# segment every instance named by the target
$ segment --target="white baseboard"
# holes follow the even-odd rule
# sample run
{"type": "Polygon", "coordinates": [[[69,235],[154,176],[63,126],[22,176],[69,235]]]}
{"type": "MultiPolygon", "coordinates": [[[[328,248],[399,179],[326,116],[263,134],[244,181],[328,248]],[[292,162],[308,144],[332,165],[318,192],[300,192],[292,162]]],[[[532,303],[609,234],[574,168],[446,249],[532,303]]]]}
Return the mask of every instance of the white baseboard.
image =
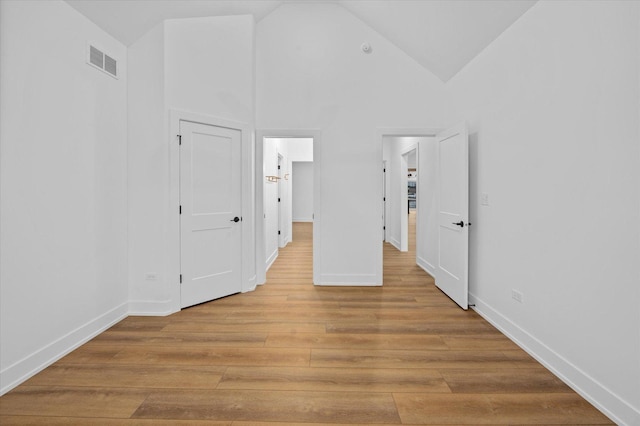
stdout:
{"type": "Polygon", "coordinates": [[[257,286],[257,275],[253,275],[252,277],[247,280],[246,284],[243,288],[242,293],[245,293],[255,291],[255,290],[257,286]]]}
{"type": "Polygon", "coordinates": [[[315,283],[315,285],[322,286],[382,286],[381,280],[374,274],[321,274],[319,282],[315,283]]]}
{"type": "Polygon", "coordinates": [[[558,377],[569,386],[617,424],[622,425],[640,425],[640,409],[632,406],[629,402],[624,400],[586,373],[532,335],[474,295],[469,292],[469,304],[475,304],[474,310],[485,319],[558,377]]]}
{"type": "Polygon", "coordinates": [[[291,242],[291,240],[290,236],[284,236],[280,242],[279,240],[279,248],[283,248],[286,247],[289,242],[291,242]]]}
{"type": "Polygon", "coordinates": [[[422,268],[424,270],[430,275],[435,278],[435,267],[429,262],[424,259],[424,258],[417,256],[417,262],[418,266],[422,268]]]}
{"type": "Polygon", "coordinates": [[[394,247],[400,251],[402,251],[401,249],[401,245],[399,241],[397,239],[393,238],[389,238],[388,242],[394,246],[394,247]]]}
{"type": "Polygon", "coordinates": [[[277,258],[279,253],[278,252],[277,248],[269,257],[266,262],[266,267],[265,271],[268,271],[277,258]]]}
{"type": "Polygon", "coordinates": [[[129,302],[129,315],[134,316],[166,316],[171,314],[177,312],[173,307],[174,304],[172,300],[160,301],[153,301],[135,300],[129,302]]]}
{"type": "Polygon", "coordinates": [[[94,337],[128,316],[128,303],[125,302],[79,327],[60,338],[18,361],[0,372],[0,395],[4,394],[71,352],[94,337]]]}

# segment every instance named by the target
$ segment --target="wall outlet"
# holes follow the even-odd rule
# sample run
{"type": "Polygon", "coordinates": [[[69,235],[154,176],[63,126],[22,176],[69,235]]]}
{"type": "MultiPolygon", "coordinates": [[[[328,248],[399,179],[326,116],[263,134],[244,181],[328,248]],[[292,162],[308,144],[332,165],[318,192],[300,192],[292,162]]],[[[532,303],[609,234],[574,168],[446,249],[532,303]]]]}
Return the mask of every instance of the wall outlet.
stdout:
{"type": "Polygon", "coordinates": [[[158,277],[156,273],[146,273],[145,276],[145,280],[150,281],[156,281],[158,277]]]}
{"type": "Polygon", "coordinates": [[[481,205],[485,206],[489,206],[489,197],[488,193],[481,193],[481,205]]]}
{"type": "Polygon", "coordinates": [[[512,289],[512,299],[516,300],[517,302],[522,303],[523,301],[523,295],[521,292],[514,289],[512,289]]]}

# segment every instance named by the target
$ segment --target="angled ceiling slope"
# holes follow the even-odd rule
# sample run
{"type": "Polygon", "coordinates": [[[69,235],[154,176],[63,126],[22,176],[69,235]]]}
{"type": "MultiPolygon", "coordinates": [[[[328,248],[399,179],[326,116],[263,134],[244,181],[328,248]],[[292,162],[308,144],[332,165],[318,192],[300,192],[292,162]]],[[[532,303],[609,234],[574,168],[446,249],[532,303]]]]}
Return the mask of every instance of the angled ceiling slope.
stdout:
{"type": "Polygon", "coordinates": [[[536,0],[517,1],[507,0],[412,0],[378,1],[345,0],[340,3],[367,24],[445,82],[451,78],[535,4],[536,0]]]}
{"type": "Polygon", "coordinates": [[[280,0],[66,0],[67,3],[115,38],[127,46],[131,45],[156,25],[166,19],[173,19],[215,16],[246,15],[254,15],[255,19],[259,20],[270,13],[284,2],[280,0]]]}
{"type": "MultiPolygon", "coordinates": [[[[338,4],[344,7],[411,57],[442,80],[446,82],[494,40],[534,4],[535,0],[315,0],[314,2],[338,4]]],[[[70,5],[124,44],[130,45],[164,19],[251,14],[259,21],[284,3],[305,3],[300,0],[66,0],[70,5]]]]}

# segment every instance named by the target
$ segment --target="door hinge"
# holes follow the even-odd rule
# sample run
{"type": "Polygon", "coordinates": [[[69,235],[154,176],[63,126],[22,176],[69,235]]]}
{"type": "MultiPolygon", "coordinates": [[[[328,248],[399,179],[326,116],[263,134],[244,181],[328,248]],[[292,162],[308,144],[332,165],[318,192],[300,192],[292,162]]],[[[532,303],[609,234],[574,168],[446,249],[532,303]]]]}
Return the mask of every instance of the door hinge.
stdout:
{"type": "Polygon", "coordinates": [[[386,226],[383,226],[383,230],[386,230],[386,226]]]}
{"type": "Polygon", "coordinates": [[[180,274],[180,283],[182,283],[182,274],[180,274]]]}
{"type": "Polygon", "coordinates": [[[281,198],[279,196],[278,198],[278,202],[281,202],[281,198]]]}
{"type": "Polygon", "coordinates": [[[177,135],[178,139],[179,145],[181,145],[182,139],[182,135],[177,135]]]}
{"type": "Polygon", "coordinates": [[[179,214],[181,214],[181,205],[179,205],[179,214]]]}
{"type": "Polygon", "coordinates": [[[278,170],[282,169],[281,168],[280,164],[279,166],[278,164],[278,170]]]}
{"type": "Polygon", "coordinates": [[[281,235],[281,231],[279,229],[278,234],[279,235],[281,235]]]}
{"type": "Polygon", "coordinates": [[[383,197],[383,201],[387,202],[386,201],[386,197],[383,197]]]}
{"type": "Polygon", "coordinates": [[[383,171],[383,173],[386,173],[386,168],[384,168],[383,171]]]}

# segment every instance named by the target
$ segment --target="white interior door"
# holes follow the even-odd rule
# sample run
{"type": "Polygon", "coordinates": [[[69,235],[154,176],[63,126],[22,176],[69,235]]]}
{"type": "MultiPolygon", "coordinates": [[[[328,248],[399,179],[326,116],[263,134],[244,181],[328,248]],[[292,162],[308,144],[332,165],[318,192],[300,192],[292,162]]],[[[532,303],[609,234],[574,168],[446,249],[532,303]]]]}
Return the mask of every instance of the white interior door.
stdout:
{"type": "Polygon", "coordinates": [[[386,191],[387,186],[386,181],[387,177],[386,172],[386,161],[383,161],[383,173],[382,177],[383,181],[383,203],[382,210],[383,214],[382,219],[383,228],[382,239],[384,243],[387,239],[386,238],[386,232],[387,210],[387,203],[386,199],[387,195],[387,189],[386,191]]]}
{"type": "Polygon", "coordinates": [[[181,304],[183,308],[239,292],[241,290],[241,132],[237,130],[185,121],[180,121],[181,143],[180,152],[181,254],[181,304]]]}
{"type": "Polygon", "coordinates": [[[439,255],[436,279],[436,285],[453,300],[464,309],[468,309],[468,233],[469,229],[468,204],[469,197],[468,158],[468,131],[466,125],[462,124],[441,133],[437,136],[438,153],[439,235],[439,255]]]}
{"type": "Polygon", "coordinates": [[[285,236],[286,232],[285,223],[285,217],[284,206],[286,197],[284,187],[284,159],[282,155],[278,154],[278,158],[277,167],[278,165],[277,174],[278,178],[277,185],[277,197],[278,205],[277,203],[278,213],[278,247],[281,248],[285,247],[285,236]]]}

